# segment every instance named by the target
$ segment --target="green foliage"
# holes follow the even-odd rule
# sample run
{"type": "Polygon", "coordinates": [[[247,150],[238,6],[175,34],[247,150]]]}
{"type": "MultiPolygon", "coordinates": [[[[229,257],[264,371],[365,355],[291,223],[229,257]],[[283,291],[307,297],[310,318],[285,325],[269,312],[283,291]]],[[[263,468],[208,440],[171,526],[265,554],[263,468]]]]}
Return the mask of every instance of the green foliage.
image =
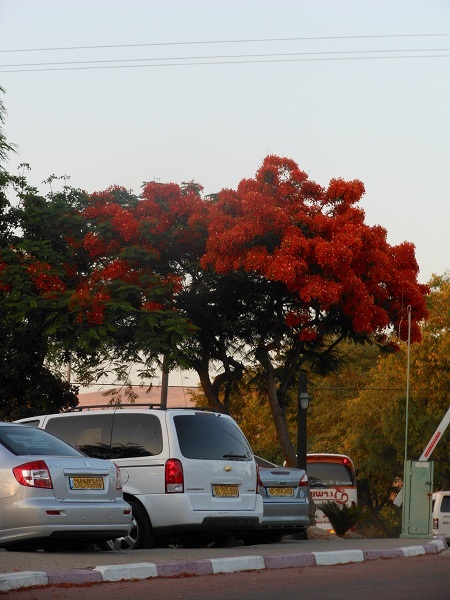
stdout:
{"type": "Polygon", "coordinates": [[[341,505],[333,501],[330,501],[320,504],[320,508],[329,519],[334,530],[337,535],[342,536],[359,522],[362,516],[362,508],[353,503],[351,506],[345,505],[341,505]]]}
{"type": "Polygon", "coordinates": [[[69,384],[43,364],[47,352],[46,337],[42,335],[42,331],[36,323],[26,322],[18,325],[3,317],[0,321],[0,420],[10,421],[21,418],[49,412],[59,412],[64,409],[76,406],[78,402],[77,395],[78,388],[69,384]]]}
{"type": "MultiPolygon", "coordinates": [[[[0,97],[0,174],[4,169],[2,162],[6,160],[8,152],[15,151],[14,145],[8,143],[5,136],[3,132],[2,126],[5,121],[5,115],[6,111],[2,100],[0,97]]],[[[0,94],[4,93],[5,90],[0,86],[0,94]]]]}
{"type": "MultiPolygon", "coordinates": [[[[109,193],[109,213],[102,219],[88,213],[94,202],[85,192],[64,186],[63,191],[42,196],[33,188],[28,187],[25,180],[4,176],[0,209],[0,312],[7,316],[10,336],[33,323],[33,343],[43,349],[37,362],[42,370],[50,345],[58,349],[73,361],[74,370],[82,373],[86,380],[94,380],[112,357],[117,366],[117,371],[123,371],[123,365],[141,361],[148,365],[162,354],[173,355],[181,339],[193,331],[192,325],[174,308],[172,300],[174,285],[168,263],[161,263],[155,247],[128,239],[126,230],[123,239],[115,230],[108,215],[116,214],[137,203],[136,197],[120,188],[109,193]],[[16,195],[12,202],[6,197],[5,188],[12,183],[16,195]]],[[[39,384],[38,379],[29,381],[30,388],[39,384]]],[[[34,376],[40,377],[37,369],[34,376]]]]}

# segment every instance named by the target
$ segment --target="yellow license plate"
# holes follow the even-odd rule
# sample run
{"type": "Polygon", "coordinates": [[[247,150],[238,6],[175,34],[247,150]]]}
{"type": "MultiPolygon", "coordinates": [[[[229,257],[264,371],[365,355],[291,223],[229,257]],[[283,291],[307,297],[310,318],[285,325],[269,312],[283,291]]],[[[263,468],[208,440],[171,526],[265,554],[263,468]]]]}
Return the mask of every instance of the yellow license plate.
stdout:
{"type": "Polygon", "coordinates": [[[69,482],[70,488],[75,490],[82,489],[93,490],[104,489],[104,481],[102,477],[70,477],[69,482]]]}
{"type": "Polygon", "coordinates": [[[239,489],[237,485],[213,485],[212,490],[213,496],[218,497],[239,497],[239,489]]]}
{"type": "Polygon", "coordinates": [[[269,496],[284,497],[293,497],[294,495],[294,488],[292,487],[271,487],[267,489],[269,496]]]}

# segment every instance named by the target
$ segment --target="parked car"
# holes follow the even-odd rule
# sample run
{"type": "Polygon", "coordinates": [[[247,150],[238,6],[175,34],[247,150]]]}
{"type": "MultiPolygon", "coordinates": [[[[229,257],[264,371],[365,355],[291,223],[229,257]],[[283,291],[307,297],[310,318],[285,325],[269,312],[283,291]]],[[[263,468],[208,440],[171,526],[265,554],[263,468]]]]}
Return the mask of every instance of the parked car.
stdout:
{"type": "Polygon", "coordinates": [[[262,543],[271,543],[280,541],[283,536],[293,534],[306,534],[306,530],[309,524],[310,507],[308,478],[304,469],[291,468],[274,464],[257,456],[255,458],[259,468],[259,492],[263,501],[263,517],[260,527],[255,531],[246,533],[242,538],[245,544],[262,543]]]}
{"type": "Polygon", "coordinates": [[[183,544],[214,543],[218,545],[229,545],[237,533],[258,527],[263,515],[262,497],[257,492],[257,469],[255,459],[248,443],[241,430],[232,418],[223,414],[197,409],[162,409],[158,406],[124,405],[118,407],[104,406],[100,409],[76,410],[58,414],[40,416],[21,420],[24,424],[42,428],[53,433],[88,455],[112,459],[121,469],[124,486],[124,498],[133,508],[133,527],[129,537],[112,540],[109,545],[110,549],[147,548],[168,543],[183,544]]]}
{"type": "Polygon", "coordinates": [[[122,483],[119,469],[110,461],[88,458],[80,452],[55,436],[44,431],[17,424],[0,422],[0,547],[18,547],[26,542],[26,549],[50,548],[57,544],[70,546],[102,542],[112,537],[127,536],[131,527],[131,507],[123,500],[122,483]]]}
{"type": "Polygon", "coordinates": [[[432,498],[432,530],[433,536],[443,536],[450,544],[450,491],[438,491],[433,493],[432,498]]]}

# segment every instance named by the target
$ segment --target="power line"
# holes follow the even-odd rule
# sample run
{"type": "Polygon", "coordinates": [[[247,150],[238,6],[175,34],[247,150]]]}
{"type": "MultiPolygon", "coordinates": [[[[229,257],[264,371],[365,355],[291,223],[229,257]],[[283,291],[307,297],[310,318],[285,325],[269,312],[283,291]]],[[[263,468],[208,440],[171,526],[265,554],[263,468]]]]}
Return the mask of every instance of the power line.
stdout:
{"type": "Polygon", "coordinates": [[[109,49],[118,48],[170,46],[187,45],[229,44],[248,43],[302,41],[336,40],[361,39],[415,38],[418,37],[449,37],[450,33],[436,33],[432,34],[393,34],[371,35],[333,36],[300,37],[288,38],[270,38],[252,39],[230,40],[193,41],[179,42],[164,42],[129,44],[99,45],[85,46],[55,47],[40,48],[10,49],[0,50],[0,53],[55,51],[67,51],[85,49],[109,49]]]}
{"type": "Polygon", "coordinates": [[[409,59],[423,58],[427,59],[432,58],[449,58],[450,54],[436,54],[432,55],[387,56],[357,56],[304,58],[286,59],[242,60],[227,60],[199,62],[170,63],[152,64],[111,65],[95,66],[65,67],[47,68],[17,69],[0,70],[0,73],[40,72],[45,71],[60,71],[81,70],[135,68],[157,68],[166,67],[189,66],[223,65],[238,64],[259,64],[276,63],[324,61],[375,60],[386,60],[409,59]]]}
{"type": "MultiPolygon", "coordinates": [[[[307,52],[301,52],[258,54],[223,55],[201,56],[172,57],[154,58],[115,59],[103,60],[64,61],[56,62],[30,63],[24,63],[6,64],[0,66],[9,68],[16,67],[28,67],[65,65],[111,63],[128,63],[149,61],[154,62],[159,61],[184,60],[206,60],[255,58],[283,57],[298,56],[321,56],[336,55],[375,54],[425,52],[436,52],[437,48],[419,48],[417,49],[409,49],[363,50],[341,51],[307,52]]],[[[450,48],[442,48],[438,51],[445,52],[449,52],[450,48]]]]}
{"type": "MultiPolygon", "coordinates": [[[[400,391],[405,392],[406,388],[404,387],[399,388],[385,387],[380,388],[378,387],[369,387],[371,388],[361,387],[362,388],[357,387],[351,388],[315,388],[313,393],[326,392],[347,392],[356,391],[360,392],[365,391],[400,391]]],[[[450,392],[449,388],[422,388],[412,388],[411,391],[420,392],[450,392]]]]}

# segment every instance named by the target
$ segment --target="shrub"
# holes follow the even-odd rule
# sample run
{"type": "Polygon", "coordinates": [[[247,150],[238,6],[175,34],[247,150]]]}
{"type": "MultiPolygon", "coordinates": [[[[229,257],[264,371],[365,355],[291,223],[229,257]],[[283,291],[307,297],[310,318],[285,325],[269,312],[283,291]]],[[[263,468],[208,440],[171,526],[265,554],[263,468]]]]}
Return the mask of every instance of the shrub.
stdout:
{"type": "Polygon", "coordinates": [[[350,506],[346,505],[341,505],[333,501],[329,501],[319,505],[320,510],[327,516],[336,534],[342,536],[353,527],[354,527],[361,517],[363,510],[354,503],[350,506]]]}

